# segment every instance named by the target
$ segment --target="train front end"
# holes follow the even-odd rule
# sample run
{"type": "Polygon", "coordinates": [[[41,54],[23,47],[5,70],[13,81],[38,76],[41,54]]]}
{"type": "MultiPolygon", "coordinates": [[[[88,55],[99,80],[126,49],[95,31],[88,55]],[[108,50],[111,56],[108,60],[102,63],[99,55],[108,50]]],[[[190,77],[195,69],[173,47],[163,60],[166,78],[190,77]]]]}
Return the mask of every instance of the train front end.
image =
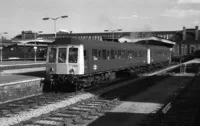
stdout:
{"type": "Polygon", "coordinates": [[[74,82],[77,76],[85,74],[84,73],[84,53],[83,55],[84,50],[83,45],[52,45],[48,47],[47,56],[46,76],[46,82],[47,82],[49,87],[52,88],[61,90],[58,88],[70,88],[74,86],[74,82]]]}

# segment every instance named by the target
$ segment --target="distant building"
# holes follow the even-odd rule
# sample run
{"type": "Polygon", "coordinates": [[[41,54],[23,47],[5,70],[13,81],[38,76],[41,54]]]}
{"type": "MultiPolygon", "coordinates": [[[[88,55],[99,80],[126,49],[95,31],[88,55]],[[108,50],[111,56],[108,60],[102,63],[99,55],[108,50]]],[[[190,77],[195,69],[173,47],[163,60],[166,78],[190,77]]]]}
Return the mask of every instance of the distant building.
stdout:
{"type": "MultiPolygon", "coordinates": [[[[128,41],[128,37],[130,41],[130,39],[134,38],[134,40],[140,41],[141,39],[150,38],[151,38],[150,42],[154,41],[156,38],[156,41],[165,41],[164,43],[170,42],[174,42],[176,43],[173,48],[174,54],[175,55],[186,55],[191,53],[197,50],[200,50],[200,38],[198,26],[194,27],[196,28],[188,29],[184,26],[182,30],[168,31],[156,31],[128,32],[116,32],[114,33],[110,32],[90,33],[73,33],[65,30],[61,30],[57,33],[56,37],[59,38],[65,38],[67,37],[85,39],[93,40],[106,41],[110,41],[119,42],[120,38],[127,39],[127,43],[128,41]]],[[[42,44],[47,44],[53,42],[55,39],[55,34],[36,34],[29,32],[27,33],[23,33],[18,35],[11,40],[14,42],[21,42],[28,43],[26,42],[34,43],[35,41],[42,44]]],[[[141,43],[145,43],[145,40],[142,40],[141,43]]]]}

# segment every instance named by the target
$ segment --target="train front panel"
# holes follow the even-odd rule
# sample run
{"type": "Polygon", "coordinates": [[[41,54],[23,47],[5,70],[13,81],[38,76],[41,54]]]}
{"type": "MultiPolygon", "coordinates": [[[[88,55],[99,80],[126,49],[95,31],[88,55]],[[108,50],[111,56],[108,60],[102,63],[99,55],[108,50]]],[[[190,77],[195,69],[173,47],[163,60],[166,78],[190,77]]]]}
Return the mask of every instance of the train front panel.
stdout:
{"type": "Polygon", "coordinates": [[[46,78],[52,78],[49,76],[55,76],[53,75],[59,76],[76,75],[83,75],[84,73],[84,56],[83,51],[84,53],[84,49],[83,45],[69,45],[61,46],[57,45],[59,46],[50,46],[48,47],[47,56],[47,61],[46,74],[46,78]]]}

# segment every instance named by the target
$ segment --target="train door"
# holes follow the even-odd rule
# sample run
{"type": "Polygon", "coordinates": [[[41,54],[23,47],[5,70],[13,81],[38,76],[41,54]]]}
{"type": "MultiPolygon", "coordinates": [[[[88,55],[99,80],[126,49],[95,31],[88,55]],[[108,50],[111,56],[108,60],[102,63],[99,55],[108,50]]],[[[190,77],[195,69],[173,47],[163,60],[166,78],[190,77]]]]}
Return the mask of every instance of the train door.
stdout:
{"type": "Polygon", "coordinates": [[[89,73],[89,50],[85,49],[84,52],[84,66],[85,64],[84,68],[84,72],[85,74],[89,73]]]}
{"type": "Polygon", "coordinates": [[[57,60],[57,68],[56,66],[57,70],[57,73],[60,74],[66,74],[67,72],[67,47],[60,47],[59,49],[58,47],[57,60]]]}
{"type": "Polygon", "coordinates": [[[150,64],[151,62],[151,53],[150,48],[147,48],[147,64],[150,64]]]}
{"type": "Polygon", "coordinates": [[[98,69],[99,64],[98,59],[99,61],[99,55],[98,57],[99,50],[97,49],[92,49],[92,57],[91,68],[91,72],[96,72],[98,69]]]}

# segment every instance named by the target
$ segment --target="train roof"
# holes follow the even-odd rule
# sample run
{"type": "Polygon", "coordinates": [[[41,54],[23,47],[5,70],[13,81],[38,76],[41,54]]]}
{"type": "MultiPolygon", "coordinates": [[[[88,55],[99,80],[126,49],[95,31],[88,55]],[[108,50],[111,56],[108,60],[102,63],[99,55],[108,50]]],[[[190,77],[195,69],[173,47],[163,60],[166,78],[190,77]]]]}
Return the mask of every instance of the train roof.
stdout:
{"type": "Polygon", "coordinates": [[[129,48],[131,44],[132,48],[133,46],[136,47],[145,48],[145,46],[141,44],[137,44],[123,43],[116,42],[106,41],[90,40],[85,39],[69,38],[56,38],[56,40],[52,43],[48,45],[60,45],[75,44],[83,44],[85,46],[104,47],[102,46],[109,47],[114,47],[119,48],[117,47],[122,48],[120,47],[129,48]]]}
{"type": "MultiPolygon", "coordinates": [[[[107,41],[90,40],[85,39],[69,38],[57,38],[53,43],[49,44],[50,46],[53,45],[61,46],[69,44],[73,44],[78,45],[82,44],[83,45],[87,48],[110,48],[123,49],[121,48],[126,49],[131,49],[135,48],[139,49],[137,48],[143,49],[147,48],[147,45],[143,44],[131,43],[123,43],[107,41]]],[[[151,45],[148,44],[148,48],[156,49],[157,48],[167,49],[168,47],[163,46],[151,45]]]]}

